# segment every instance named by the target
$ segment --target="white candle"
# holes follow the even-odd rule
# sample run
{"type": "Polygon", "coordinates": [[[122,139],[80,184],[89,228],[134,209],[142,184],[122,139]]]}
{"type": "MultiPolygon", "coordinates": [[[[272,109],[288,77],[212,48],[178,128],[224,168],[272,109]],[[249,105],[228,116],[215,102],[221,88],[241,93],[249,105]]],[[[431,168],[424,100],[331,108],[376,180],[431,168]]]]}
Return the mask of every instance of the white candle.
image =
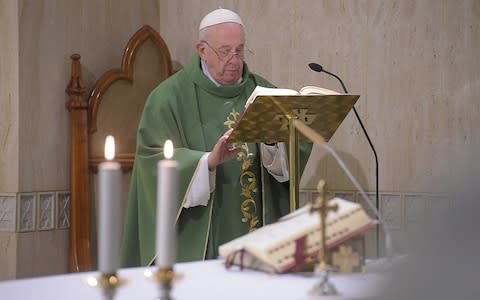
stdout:
{"type": "Polygon", "coordinates": [[[98,262],[99,270],[104,274],[115,274],[119,266],[120,251],[121,225],[120,221],[121,217],[121,167],[119,163],[112,161],[115,155],[115,146],[113,136],[107,136],[105,144],[105,157],[107,161],[100,164],[98,173],[99,179],[99,192],[98,243],[98,262]]]}
{"type": "Polygon", "coordinates": [[[176,207],[178,191],[178,185],[177,162],[171,159],[173,156],[173,145],[171,141],[167,140],[164,146],[164,159],[158,162],[157,195],[157,228],[156,250],[157,254],[156,263],[159,268],[172,268],[176,259],[176,236],[175,223],[176,207]]]}

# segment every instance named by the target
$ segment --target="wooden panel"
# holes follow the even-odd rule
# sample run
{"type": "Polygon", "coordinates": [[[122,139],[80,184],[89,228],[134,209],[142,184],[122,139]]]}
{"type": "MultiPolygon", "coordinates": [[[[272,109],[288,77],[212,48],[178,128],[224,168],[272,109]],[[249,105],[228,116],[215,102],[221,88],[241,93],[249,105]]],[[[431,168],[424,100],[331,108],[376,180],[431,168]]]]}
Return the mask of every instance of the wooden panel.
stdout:
{"type": "Polygon", "coordinates": [[[67,106],[71,110],[72,124],[72,212],[70,266],[70,271],[86,271],[94,269],[96,257],[96,197],[97,193],[95,172],[98,165],[103,159],[104,144],[106,135],[112,134],[116,137],[117,160],[121,163],[124,171],[122,207],[126,207],[127,194],[130,181],[129,171],[133,165],[136,142],[136,132],[145,101],[151,90],[163,80],[172,74],[172,65],[169,50],[161,37],[154,29],[146,25],[137,31],[127,43],[120,68],[111,69],[102,75],[96,83],[87,103],[83,96],[85,89],[81,79],[79,55],[73,55],[72,72],[71,82],[67,89],[71,99],[67,106]]]}

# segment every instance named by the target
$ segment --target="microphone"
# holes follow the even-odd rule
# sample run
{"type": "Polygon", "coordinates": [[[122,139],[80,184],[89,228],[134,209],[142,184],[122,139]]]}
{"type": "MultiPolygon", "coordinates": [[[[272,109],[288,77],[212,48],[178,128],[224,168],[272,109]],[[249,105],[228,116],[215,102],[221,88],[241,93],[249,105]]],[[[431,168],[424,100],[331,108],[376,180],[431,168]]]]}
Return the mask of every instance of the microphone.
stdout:
{"type": "MultiPolygon", "coordinates": [[[[326,70],[320,65],[316,63],[309,63],[309,66],[313,71],[320,72],[318,73],[322,72],[326,73],[336,78],[340,83],[345,93],[347,94],[348,92],[343,82],[340,77],[337,76],[337,75],[326,70]]],[[[353,108],[355,112],[355,107],[353,107],[353,108]]],[[[359,119],[360,123],[362,122],[359,119]]],[[[363,124],[362,127],[363,129],[363,124]]],[[[358,116],[357,117],[358,119],[358,116]]]]}
{"type": "Polygon", "coordinates": [[[322,66],[317,63],[309,63],[308,66],[313,70],[317,72],[322,72],[323,70],[323,66],[322,66]]]}
{"type": "MultiPolygon", "coordinates": [[[[379,176],[378,157],[375,148],[359,115],[354,105],[353,110],[356,117],[358,121],[361,126],[363,132],[366,137],[372,151],[374,155],[376,166],[376,208],[379,212],[379,192],[378,188],[379,176]]],[[[321,73],[322,72],[326,73],[336,78],[340,83],[343,89],[345,94],[349,94],[343,82],[339,76],[326,70],[320,65],[316,63],[309,63],[308,65],[311,70],[321,73]]],[[[376,235],[377,243],[377,258],[380,252],[379,247],[379,234],[378,230],[376,235]]]]}

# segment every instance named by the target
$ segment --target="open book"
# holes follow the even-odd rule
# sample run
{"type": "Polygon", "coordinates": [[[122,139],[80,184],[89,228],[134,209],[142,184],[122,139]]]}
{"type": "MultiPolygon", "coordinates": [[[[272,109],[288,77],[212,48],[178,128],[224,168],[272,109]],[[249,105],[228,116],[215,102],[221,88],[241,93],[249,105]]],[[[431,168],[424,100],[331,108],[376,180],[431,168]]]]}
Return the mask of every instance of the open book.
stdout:
{"type": "MultiPolygon", "coordinates": [[[[316,257],[321,249],[321,224],[318,212],[309,213],[310,206],[307,205],[283,217],[275,223],[267,225],[245,235],[219,246],[219,255],[226,259],[226,263],[248,268],[258,269],[272,273],[282,273],[299,269],[307,258],[316,257]]],[[[332,248],[353,237],[363,233],[375,225],[376,221],[370,218],[359,204],[339,198],[335,198],[329,201],[329,205],[338,205],[337,212],[329,211],[326,220],[326,242],[327,248],[332,248]]]]}
{"type": "Polygon", "coordinates": [[[306,86],[302,88],[298,91],[292,89],[280,88],[272,88],[257,86],[256,87],[247,100],[245,108],[249,106],[258,96],[280,96],[303,95],[338,95],[341,93],[328,89],[315,86],[306,86]]]}
{"type": "MultiPolygon", "coordinates": [[[[227,142],[234,143],[252,142],[259,143],[289,142],[289,120],[291,116],[301,121],[316,131],[327,141],[330,139],[352,108],[360,96],[358,95],[343,94],[323,88],[312,86],[303,87],[300,91],[282,88],[269,88],[257,86],[247,100],[244,111],[238,118],[227,142]]],[[[301,133],[298,137],[300,142],[311,142],[301,133]]]]}

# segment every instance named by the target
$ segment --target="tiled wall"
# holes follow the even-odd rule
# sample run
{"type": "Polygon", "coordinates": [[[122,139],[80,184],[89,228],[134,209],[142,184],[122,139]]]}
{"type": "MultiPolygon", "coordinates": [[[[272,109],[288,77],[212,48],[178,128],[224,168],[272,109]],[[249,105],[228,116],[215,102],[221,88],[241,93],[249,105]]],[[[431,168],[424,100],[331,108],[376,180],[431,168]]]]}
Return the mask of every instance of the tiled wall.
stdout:
{"type": "Polygon", "coordinates": [[[13,194],[0,194],[0,280],[63,273],[68,271],[70,212],[70,191],[50,191],[48,192],[36,192],[13,194]]]}
{"type": "MultiPolygon", "coordinates": [[[[417,229],[425,224],[426,220],[440,216],[453,206],[451,201],[445,194],[415,193],[380,192],[378,210],[380,216],[386,226],[396,247],[401,246],[406,242],[410,235],[411,231],[417,229]]],[[[351,201],[360,203],[370,217],[376,219],[376,215],[370,207],[376,208],[376,193],[366,192],[370,206],[360,192],[350,191],[342,191],[330,190],[327,197],[330,199],[336,197],[351,201]]],[[[377,257],[377,252],[381,256],[385,256],[385,249],[384,230],[378,226],[371,229],[365,234],[366,248],[366,258],[373,258],[377,257]]],[[[319,191],[312,189],[301,189],[300,194],[300,206],[310,201],[317,199],[319,195],[319,191]]]]}
{"type": "Polygon", "coordinates": [[[70,227],[70,191],[52,191],[50,192],[43,192],[21,193],[16,195],[0,194],[0,231],[7,232],[18,232],[39,231],[61,229],[66,229],[70,227]]]}

